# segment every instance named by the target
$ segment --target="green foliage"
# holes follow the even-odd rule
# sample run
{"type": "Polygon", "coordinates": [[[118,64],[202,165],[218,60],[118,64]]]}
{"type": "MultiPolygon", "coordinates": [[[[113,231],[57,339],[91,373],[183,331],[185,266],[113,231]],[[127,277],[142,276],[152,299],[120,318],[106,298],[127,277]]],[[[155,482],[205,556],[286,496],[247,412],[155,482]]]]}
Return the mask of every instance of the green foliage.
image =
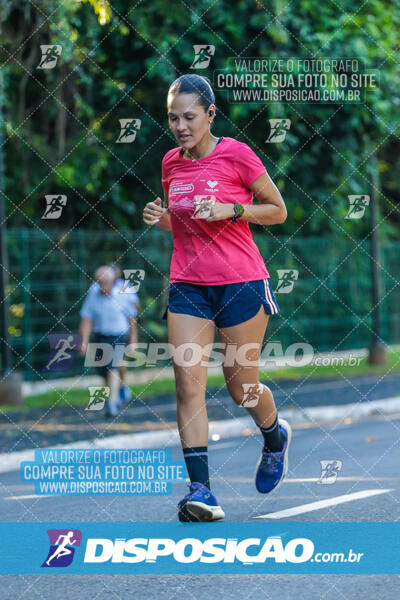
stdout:
{"type": "Polygon", "coordinates": [[[380,71],[380,90],[367,94],[365,103],[349,105],[283,104],[231,104],[224,93],[218,93],[214,134],[232,136],[249,144],[261,158],[287,202],[289,217],[278,233],[312,235],[334,232],[351,240],[368,236],[368,219],[350,222],[344,219],[348,194],[370,193],[371,153],[377,156],[381,188],[382,236],[399,237],[399,142],[397,125],[400,100],[398,55],[400,22],[396,1],[373,0],[356,8],[351,1],[320,3],[302,0],[291,6],[283,0],[268,3],[201,0],[195,4],[171,3],[161,0],[135,5],[122,0],[67,0],[61,3],[51,0],[34,3],[0,0],[4,37],[0,53],[5,82],[6,170],[9,223],[14,226],[44,226],[40,219],[46,193],[66,193],[70,205],[62,224],[68,227],[78,226],[112,230],[122,227],[142,228],[141,212],[145,203],[161,193],[160,164],[165,152],[176,144],[167,126],[165,103],[167,88],[174,78],[190,70],[194,43],[212,43],[217,48],[209,69],[201,71],[212,79],[215,70],[224,68],[229,57],[359,57],[368,69],[380,71]],[[291,119],[291,128],[284,144],[266,144],[268,119],[279,115],[291,119]],[[63,53],[55,70],[37,70],[40,44],[61,44],[63,53]],[[116,144],[120,118],[139,118],[142,124],[134,144],[116,144]]]}

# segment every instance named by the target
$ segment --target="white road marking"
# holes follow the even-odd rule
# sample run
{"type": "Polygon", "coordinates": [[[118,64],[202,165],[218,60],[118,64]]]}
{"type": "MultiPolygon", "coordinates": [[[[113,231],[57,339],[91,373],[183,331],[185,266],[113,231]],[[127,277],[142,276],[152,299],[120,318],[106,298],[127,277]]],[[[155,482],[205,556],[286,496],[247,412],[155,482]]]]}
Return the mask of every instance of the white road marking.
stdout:
{"type": "Polygon", "coordinates": [[[272,519],[276,519],[285,518],[328,507],[359,499],[365,498],[390,492],[394,490],[388,489],[373,489],[371,490],[366,490],[350,494],[335,497],[294,507],[280,511],[266,514],[255,517],[257,519],[267,518],[272,519]]]}
{"type": "Polygon", "coordinates": [[[50,495],[39,495],[32,494],[28,495],[16,496],[3,497],[2,500],[21,500],[26,499],[41,498],[50,497],[50,495]]]}

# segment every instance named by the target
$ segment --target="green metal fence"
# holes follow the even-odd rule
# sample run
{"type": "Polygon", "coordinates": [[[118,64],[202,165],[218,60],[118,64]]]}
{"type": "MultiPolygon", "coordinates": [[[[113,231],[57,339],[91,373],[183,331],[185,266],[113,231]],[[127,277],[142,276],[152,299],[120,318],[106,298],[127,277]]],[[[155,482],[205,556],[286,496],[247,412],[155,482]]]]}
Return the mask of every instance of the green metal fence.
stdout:
{"type": "MultiPolygon", "coordinates": [[[[96,268],[101,264],[118,263],[121,268],[145,269],[145,276],[139,291],[141,309],[138,321],[139,342],[167,341],[166,321],[160,320],[168,298],[168,276],[172,242],[172,234],[154,228],[145,230],[111,232],[74,230],[70,232],[52,230],[45,233],[28,229],[12,229],[8,231],[10,330],[14,367],[23,373],[26,380],[39,380],[50,376],[42,374],[49,348],[47,337],[49,333],[77,333],[80,308],[96,268]]],[[[354,242],[339,238],[285,238],[259,233],[253,235],[271,275],[274,290],[278,284],[277,269],[295,269],[300,273],[291,293],[277,295],[281,312],[269,320],[267,340],[281,342],[284,349],[296,342],[308,342],[318,351],[350,349],[368,346],[372,336],[371,289],[369,244],[354,242]]],[[[387,343],[400,343],[400,242],[393,242],[382,245],[380,258],[382,337],[387,343]]],[[[82,359],[76,358],[74,366],[67,375],[82,373],[82,359]]],[[[62,373],[50,377],[66,376],[62,373]]]]}

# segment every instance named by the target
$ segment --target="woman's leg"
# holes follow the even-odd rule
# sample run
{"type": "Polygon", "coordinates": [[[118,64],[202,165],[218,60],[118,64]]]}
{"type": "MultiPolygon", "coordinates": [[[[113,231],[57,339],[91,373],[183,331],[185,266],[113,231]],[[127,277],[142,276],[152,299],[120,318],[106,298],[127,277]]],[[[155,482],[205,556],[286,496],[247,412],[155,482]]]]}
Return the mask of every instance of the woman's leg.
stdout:
{"type": "Polygon", "coordinates": [[[245,344],[254,343],[254,348],[248,350],[245,357],[250,361],[254,361],[257,365],[248,367],[235,361],[234,366],[223,365],[224,374],[229,392],[236,403],[241,404],[245,401],[243,384],[249,384],[257,386],[257,397],[253,398],[255,406],[245,406],[260,429],[264,440],[263,450],[256,467],[255,480],[256,489],[261,493],[268,493],[277,488],[282,482],[286,475],[288,467],[288,450],[291,439],[291,427],[283,418],[278,420],[276,408],[271,390],[259,382],[258,363],[264,335],[269,318],[262,305],[259,311],[253,318],[235,326],[219,329],[219,337],[221,342],[237,344],[238,349],[245,344]]]}
{"type": "MultiPolygon", "coordinates": [[[[207,379],[207,365],[202,366],[201,362],[207,363],[210,353],[211,345],[214,341],[215,331],[214,321],[180,313],[174,313],[168,310],[168,340],[176,349],[182,344],[193,342],[203,348],[208,345],[203,354],[203,359],[196,362],[195,366],[186,366],[179,364],[173,357],[173,365],[175,376],[177,404],[177,418],[182,447],[203,447],[208,445],[208,420],[205,401],[205,395],[207,379]]],[[[187,349],[185,357],[188,363],[191,355],[187,349]]]]}
{"type": "MultiPolygon", "coordinates": [[[[258,346],[248,350],[246,354],[246,360],[258,362],[260,356],[262,343],[269,318],[262,305],[260,310],[253,318],[234,326],[217,329],[220,342],[227,344],[236,344],[238,349],[245,344],[253,343],[258,346]]],[[[233,366],[222,365],[228,391],[237,404],[241,404],[245,398],[243,384],[250,384],[255,385],[259,384],[259,366],[242,366],[235,360],[233,366]]],[[[277,414],[273,396],[271,390],[265,385],[259,386],[258,402],[255,406],[246,408],[258,426],[267,429],[274,424],[277,414]]]]}
{"type": "MultiPolygon", "coordinates": [[[[207,379],[207,365],[215,334],[215,326],[213,321],[180,313],[173,313],[168,310],[168,331],[169,343],[173,344],[174,350],[178,349],[178,356],[174,352],[173,363],[176,383],[177,413],[178,426],[186,465],[191,483],[190,493],[178,503],[178,517],[180,521],[210,521],[222,519],[225,515],[210,489],[208,462],[208,420],[205,401],[205,395],[207,379]],[[184,366],[178,358],[183,356],[179,349],[180,345],[189,342],[193,342],[199,346],[198,358],[193,366],[184,366]]],[[[189,353],[187,361],[192,357],[189,353]]]]}

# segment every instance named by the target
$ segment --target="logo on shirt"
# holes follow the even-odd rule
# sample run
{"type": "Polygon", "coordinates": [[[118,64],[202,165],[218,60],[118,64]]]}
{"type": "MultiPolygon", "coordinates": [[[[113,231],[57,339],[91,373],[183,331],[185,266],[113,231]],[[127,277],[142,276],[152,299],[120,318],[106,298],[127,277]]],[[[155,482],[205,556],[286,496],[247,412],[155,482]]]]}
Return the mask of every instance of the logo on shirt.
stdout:
{"type": "Polygon", "coordinates": [[[214,180],[208,180],[207,182],[208,188],[204,188],[206,189],[206,191],[218,192],[218,189],[215,189],[218,184],[218,181],[214,180]]]}
{"type": "Polygon", "coordinates": [[[75,548],[80,546],[82,538],[82,534],[80,530],[67,530],[53,529],[47,531],[50,543],[49,553],[41,567],[67,567],[72,563],[74,556],[75,548]]]}
{"type": "Polygon", "coordinates": [[[189,193],[194,191],[194,187],[193,184],[171,184],[170,189],[170,196],[173,195],[180,194],[189,193]]]}
{"type": "Polygon", "coordinates": [[[173,201],[174,206],[177,205],[178,207],[182,207],[186,206],[192,208],[193,208],[193,199],[191,199],[187,196],[186,196],[182,198],[179,198],[173,201]]]}

